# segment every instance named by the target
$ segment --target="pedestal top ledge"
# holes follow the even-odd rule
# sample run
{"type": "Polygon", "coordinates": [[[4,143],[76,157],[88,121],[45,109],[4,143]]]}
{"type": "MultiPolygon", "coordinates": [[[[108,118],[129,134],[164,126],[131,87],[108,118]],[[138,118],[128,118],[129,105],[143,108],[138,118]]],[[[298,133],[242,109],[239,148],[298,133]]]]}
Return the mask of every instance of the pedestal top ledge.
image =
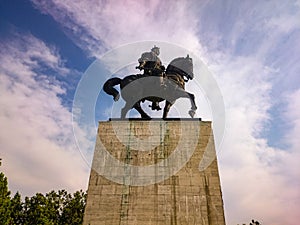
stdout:
{"type": "Polygon", "coordinates": [[[202,119],[200,118],[164,118],[166,119],[160,118],[149,118],[151,119],[143,118],[127,118],[123,119],[119,118],[109,118],[109,121],[129,121],[127,120],[132,121],[202,121],[202,119]]]}

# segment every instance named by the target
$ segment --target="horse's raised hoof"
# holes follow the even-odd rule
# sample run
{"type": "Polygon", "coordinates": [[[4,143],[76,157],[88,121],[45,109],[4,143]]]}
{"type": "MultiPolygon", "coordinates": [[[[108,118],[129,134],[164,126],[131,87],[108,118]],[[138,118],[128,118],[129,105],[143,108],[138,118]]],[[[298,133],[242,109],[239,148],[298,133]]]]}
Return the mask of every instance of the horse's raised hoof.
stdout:
{"type": "Polygon", "coordinates": [[[120,97],[120,94],[117,95],[113,98],[116,103],[119,99],[120,97]]]}
{"type": "Polygon", "coordinates": [[[190,109],[189,114],[191,117],[192,118],[194,118],[195,112],[195,110],[191,110],[190,109]]]}

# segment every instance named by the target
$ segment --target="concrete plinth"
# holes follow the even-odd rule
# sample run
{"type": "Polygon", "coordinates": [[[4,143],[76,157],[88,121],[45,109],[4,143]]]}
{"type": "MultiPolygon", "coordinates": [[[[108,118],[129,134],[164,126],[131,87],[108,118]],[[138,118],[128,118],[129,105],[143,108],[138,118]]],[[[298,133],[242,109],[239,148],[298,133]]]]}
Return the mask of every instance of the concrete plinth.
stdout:
{"type": "Polygon", "coordinates": [[[222,196],[212,130],[210,122],[205,122],[195,119],[189,120],[152,120],[148,121],[142,120],[112,121],[100,122],[98,132],[88,190],[87,203],[84,216],[84,225],[104,224],[111,225],[118,224],[135,225],[163,225],[170,224],[225,225],[222,196]]]}

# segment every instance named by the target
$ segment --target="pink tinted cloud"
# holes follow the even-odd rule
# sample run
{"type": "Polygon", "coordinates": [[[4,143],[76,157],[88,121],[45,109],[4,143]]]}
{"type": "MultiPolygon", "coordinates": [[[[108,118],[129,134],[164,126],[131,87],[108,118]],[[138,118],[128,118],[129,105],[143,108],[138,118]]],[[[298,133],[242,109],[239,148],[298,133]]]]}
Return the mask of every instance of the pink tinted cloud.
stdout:
{"type": "Polygon", "coordinates": [[[9,180],[9,187],[14,192],[18,191],[23,195],[31,195],[37,192],[47,192],[54,189],[61,188],[74,191],[80,188],[85,189],[88,175],[88,171],[74,143],[71,120],[71,113],[62,104],[62,100],[57,96],[65,93],[65,90],[61,86],[60,82],[45,75],[34,72],[39,66],[39,62],[42,62],[61,74],[65,76],[69,69],[65,68],[61,65],[60,58],[55,51],[47,46],[41,41],[30,35],[18,34],[16,33],[14,38],[1,44],[1,53],[0,60],[1,66],[0,75],[0,122],[3,129],[0,130],[0,135],[2,166],[1,166],[9,180]]]}

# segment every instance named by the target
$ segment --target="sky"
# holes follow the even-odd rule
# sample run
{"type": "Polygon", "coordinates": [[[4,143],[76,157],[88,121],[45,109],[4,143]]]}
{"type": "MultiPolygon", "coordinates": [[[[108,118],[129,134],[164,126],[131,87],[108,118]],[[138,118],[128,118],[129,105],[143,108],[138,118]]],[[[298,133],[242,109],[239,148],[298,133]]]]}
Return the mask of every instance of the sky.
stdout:
{"type": "MultiPolygon", "coordinates": [[[[74,107],[83,80],[92,70],[96,62],[126,47],[141,46],[137,53],[149,50],[147,46],[156,42],[160,47],[163,64],[169,63],[170,54],[164,46],[178,46],[197,58],[193,63],[203,62],[218,86],[224,103],[225,129],[221,144],[217,149],[217,153],[226,219],[227,224],[249,223],[253,218],[264,224],[277,225],[297,225],[300,220],[299,212],[300,204],[300,143],[299,139],[300,127],[300,30],[300,0],[236,1],[232,0],[170,1],[114,1],[34,0],[30,1],[0,0],[0,125],[0,157],[2,161],[1,171],[8,177],[10,190],[14,193],[18,191],[24,196],[31,196],[38,192],[46,193],[51,190],[65,189],[72,192],[80,189],[87,190],[94,139],[95,125],[98,120],[107,120],[112,110],[112,98],[101,93],[101,85],[92,110],[93,127],[84,127],[76,117],[74,107]]],[[[212,120],[213,109],[205,101],[205,94],[191,80],[186,88],[195,94],[198,106],[197,115],[205,120],[212,120]]],[[[120,68],[118,75],[122,76],[127,67],[134,68],[137,64],[137,58],[120,68]]],[[[184,108],[184,101],[179,101],[174,109],[184,108]]],[[[105,76],[100,73],[95,79],[104,80],[105,76]]]]}

